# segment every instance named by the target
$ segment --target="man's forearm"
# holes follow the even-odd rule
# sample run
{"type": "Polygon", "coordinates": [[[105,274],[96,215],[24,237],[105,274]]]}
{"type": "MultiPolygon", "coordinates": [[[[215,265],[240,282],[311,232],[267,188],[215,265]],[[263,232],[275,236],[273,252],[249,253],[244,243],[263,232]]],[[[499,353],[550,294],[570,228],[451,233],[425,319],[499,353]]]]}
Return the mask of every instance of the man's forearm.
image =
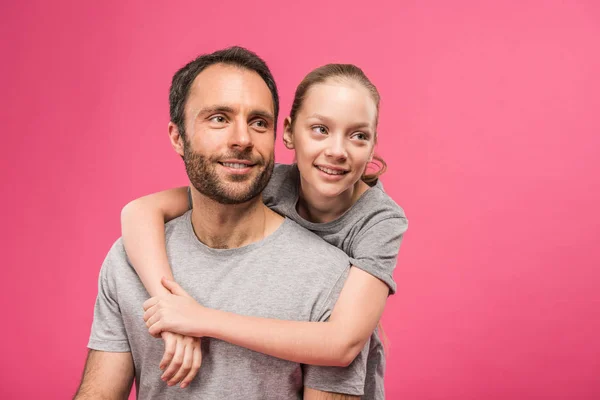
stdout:
{"type": "Polygon", "coordinates": [[[131,353],[118,353],[90,350],[87,359],[80,387],[74,397],[75,400],[86,400],[90,399],[111,400],[119,400],[128,398],[133,383],[134,375],[134,368],[131,353]]]}

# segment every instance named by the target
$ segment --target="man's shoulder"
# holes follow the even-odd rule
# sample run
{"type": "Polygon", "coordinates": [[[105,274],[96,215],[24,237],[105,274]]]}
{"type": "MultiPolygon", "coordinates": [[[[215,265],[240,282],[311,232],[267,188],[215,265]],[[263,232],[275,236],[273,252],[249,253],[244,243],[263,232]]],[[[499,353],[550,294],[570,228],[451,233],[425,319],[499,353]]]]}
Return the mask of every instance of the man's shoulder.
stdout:
{"type": "Polygon", "coordinates": [[[333,258],[341,260],[347,260],[348,256],[343,251],[327,242],[311,231],[301,226],[291,219],[286,217],[284,223],[286,226],[286,235],[285,240],[289,249],[296,251],[302,251],[305,256],[313,258],[333,258]]]}
{"type": "Polygon", "coordinates": [[[187,212],[182,215],[178,217],[173,219],[165,224],[165,239],[167,244],[173,240],[178,238],[181,239],[190,235],[190,229],[187,228],[191,226],[191,216],[192,210],[188,210],[187,212]]]}
{"type": "Polygon", "coordinates": [[[129,262],[125,249],[123,239],[122,237],[119,237],[113,244],[107,254],[104,264],[108,266],[117,266],[129,262]]]}
{"type": "Polygon", "coordinates": [[[100,277],[105,280],[110,284],[118,280],[124,279],[128,272],[132,270],[132,267],[126,253],[122,237],[119,237],[113,244],[107,254],[101,266],[100,277]]]}

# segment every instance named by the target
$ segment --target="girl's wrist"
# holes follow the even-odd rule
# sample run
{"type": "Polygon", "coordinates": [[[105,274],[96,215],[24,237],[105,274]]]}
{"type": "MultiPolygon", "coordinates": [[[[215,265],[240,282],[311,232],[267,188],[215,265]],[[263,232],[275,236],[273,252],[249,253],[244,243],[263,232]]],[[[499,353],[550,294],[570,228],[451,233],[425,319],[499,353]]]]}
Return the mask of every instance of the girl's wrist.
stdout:
{"type": "Polygon", "coordinates": [[[212,309],[203,306],[199,304],[199,308],[196,331],[198,337],[209,337],[218,338],[219,326],[220,319],[217,313],[212,309]]]}

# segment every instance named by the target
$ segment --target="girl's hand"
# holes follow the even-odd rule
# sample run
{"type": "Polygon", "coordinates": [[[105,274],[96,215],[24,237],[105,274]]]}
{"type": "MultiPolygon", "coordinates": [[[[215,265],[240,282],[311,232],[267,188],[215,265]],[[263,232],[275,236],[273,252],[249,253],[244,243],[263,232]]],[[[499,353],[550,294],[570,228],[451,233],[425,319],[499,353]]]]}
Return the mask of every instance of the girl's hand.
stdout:
{"type": "Polygon", "coordinates": [[[145,311],[144,315],[144,319],[151,335],[156,336],[165,331],[176,333],[186,336],[190,336],[197,337],[202,336],[202,315],[205,309],[190,296],[175,282],[162,277],[162,283],[172,294],[163,295],[150,298],[143,305],[145,311]]]}
{"type": "Polygon", "coordinates": [[[201,358],[200,339],[169,332],[162,332],[162,337],[165,343],[165,352],[159,366],[161,370],[165,370],[161,377],[170,387],[179,383],[182,389],[188,386],[197,374],[201,365],[201,358]]]}

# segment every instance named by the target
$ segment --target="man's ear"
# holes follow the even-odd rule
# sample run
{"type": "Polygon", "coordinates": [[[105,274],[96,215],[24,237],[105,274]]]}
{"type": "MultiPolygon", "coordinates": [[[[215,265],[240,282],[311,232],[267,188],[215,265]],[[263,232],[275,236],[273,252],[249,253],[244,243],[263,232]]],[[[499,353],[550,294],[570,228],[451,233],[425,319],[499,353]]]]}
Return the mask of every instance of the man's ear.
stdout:
{"type": "Polygon", "coordinates": [[[293,139],[292,125],[290,117],[287,117],[284,121],[284,127],[283,138],[284,144],[287,148],[291,150],[294,149],[294,143],[293,139]]]}
{"type": "Polygon", "coordinates": [[[169,137],[173,148],[179,155],[183,157],[184,153],[184,145],[183,141],[184,141],[183,137],[181,136],[178,128],[173,122],[169,122],[168,129],[169,137]]]}

